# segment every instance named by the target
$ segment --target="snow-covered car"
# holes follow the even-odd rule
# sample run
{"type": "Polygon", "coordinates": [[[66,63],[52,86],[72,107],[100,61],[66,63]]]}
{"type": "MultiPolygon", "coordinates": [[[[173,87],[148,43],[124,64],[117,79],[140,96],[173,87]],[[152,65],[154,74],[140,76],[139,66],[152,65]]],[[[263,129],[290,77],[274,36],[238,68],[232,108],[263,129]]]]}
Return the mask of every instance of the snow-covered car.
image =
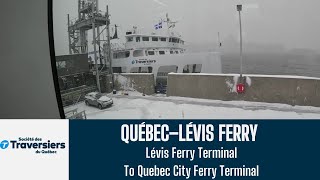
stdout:
{"type": "Polygon", "coordinates": [[[92,92],[85,95],[85,104],[89,106],[90,105],[98,107],[100,109],[101,109],[112,106],[113,102],[113,100],[109,97],[100,93],[96,92],[92,92]]]}

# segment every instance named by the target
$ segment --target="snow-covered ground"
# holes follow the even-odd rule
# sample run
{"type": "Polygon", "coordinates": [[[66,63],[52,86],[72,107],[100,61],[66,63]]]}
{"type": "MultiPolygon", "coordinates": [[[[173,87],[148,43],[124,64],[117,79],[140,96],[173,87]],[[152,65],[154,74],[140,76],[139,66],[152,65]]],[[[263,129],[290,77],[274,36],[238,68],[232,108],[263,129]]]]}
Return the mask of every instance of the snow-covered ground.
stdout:
{"type": "Polygon", "coordinates": [[[85,110],[88,119],[320,119],[320,108],[316,107],[293,106],[282,104],[262,103],[256,102],[234,101],[227,101],[209,100],[179,97],[153,96],[143,96],[138,93],[130,93],[129,96],[119,95],[112,96],[114,103],[112,107],[106,109],[100,110],[96,107],[86,106],[83,102],[65,109],[66,111],[71,110],[76,108],[80,111],[85,110]]]}

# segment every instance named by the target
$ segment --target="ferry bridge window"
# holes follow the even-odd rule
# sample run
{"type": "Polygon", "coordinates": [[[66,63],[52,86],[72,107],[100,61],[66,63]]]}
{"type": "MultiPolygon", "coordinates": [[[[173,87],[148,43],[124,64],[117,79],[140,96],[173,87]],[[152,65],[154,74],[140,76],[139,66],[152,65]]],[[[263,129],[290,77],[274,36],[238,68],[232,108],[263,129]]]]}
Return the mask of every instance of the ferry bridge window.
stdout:
{"type": "Polygon", "coordinates": [[[127,37],[127,41],[129,42],[133,41],[133,37],[127,37]]]}
{"type": "Polygon", "coordinates": [[[140,42],[140,37],[136,37],[136,42],[140,42]]]}
{"type": "Polygon", "coordinates": [[[172,42],[172,38],[169,38],[169,42],[172,42]]]}
{"type": "Polygon", "coordinates": [[[155,55],[155,52],[153,51],[148,51],[148,55],[155,55]]]}
{"type": "Polygon", "coordinates": [[[174,54],[173,51],[170,51],[170,54],[174,54]]]}
{"type": "Polygon", "coordinates": [[[145,41],[149,41],[149,37],[142,37],[142,40],[145,41]]]}
{"type": "Polygon", "coordinates": [[[165,53],[165,51],[159,51],[160,56],[161,55],[164,55],[165,53]]]}
{"type": "Polygon", "coordinates": [[[158,41],[158,37],[152,37],[152,41],[158,41]]]}
{"type": "Polygon", "coordinates": [[[179,51],[175,51],[176,54],[179,54],[179,51]]]}
{"type": "Polygon", "coordinates": [[[143,56],[143,50],[137,50],[133,51],[133,57],[138,57],[143,56]]]}
{"type": "Polygon", "coordinates": [[[161,41],[166,42],[166,38],[160,38],[161,41]]]}

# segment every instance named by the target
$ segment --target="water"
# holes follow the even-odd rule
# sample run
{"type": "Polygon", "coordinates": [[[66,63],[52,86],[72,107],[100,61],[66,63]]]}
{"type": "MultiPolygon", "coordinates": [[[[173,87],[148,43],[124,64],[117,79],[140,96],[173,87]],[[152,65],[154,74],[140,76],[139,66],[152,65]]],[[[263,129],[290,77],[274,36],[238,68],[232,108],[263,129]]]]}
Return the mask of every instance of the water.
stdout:
{"type": "MultiPolygon", "coordinates": [[[[243,62],[243,74],[255,74],[278,75],[296,75],[301,76],[320,77],[320,55],[301,55],[274,53],[275,54],[267,53],[269,54],[263,53],[248,53],[244,55],[243,62]]],[[[223,54],[221,58],[222,60],[222,73],[240,73],[240,61],[239,54],[233,53],[223,54]]]]}

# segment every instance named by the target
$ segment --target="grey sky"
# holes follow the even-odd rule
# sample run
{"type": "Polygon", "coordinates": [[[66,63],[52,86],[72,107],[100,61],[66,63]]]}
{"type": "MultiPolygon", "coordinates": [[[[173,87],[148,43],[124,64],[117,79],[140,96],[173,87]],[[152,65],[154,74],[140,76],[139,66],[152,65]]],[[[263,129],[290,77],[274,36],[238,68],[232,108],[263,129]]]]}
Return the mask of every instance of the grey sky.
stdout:
{"type": "MultiPolygon", "coordinates": [[[[124,32],[134,26],[142,27],[147,30],[153,31],[153,25],[158,21],[160,17],[165,17],[165,13],[168,12],[171,18],[179,20],[176,29],[184,38],[187,42],[202,43],[214,43],[217,39],[217,32],[220,32],[222,42],[226,39],[232,37],[238,39],[239,29],[238,14],[236,10],[236,4],[242,3],[244,7],[242,14],[244,37],[245,42],[269,44],[278,44],[283,45],[288,48],[308,48],[320,51],[320,11],[320,0],[99,0],[100,10],[105,11],[107,3],[109,6],[112,24],[116,24],[121,26],[120,31],[124,32]]],[[[54,26],[56,53],[57,55],[68,54],[67,21],[68,12],[72,17],[76,17],[77,13],[77,4],[78,0],[54,0],[54,26]]]]}

